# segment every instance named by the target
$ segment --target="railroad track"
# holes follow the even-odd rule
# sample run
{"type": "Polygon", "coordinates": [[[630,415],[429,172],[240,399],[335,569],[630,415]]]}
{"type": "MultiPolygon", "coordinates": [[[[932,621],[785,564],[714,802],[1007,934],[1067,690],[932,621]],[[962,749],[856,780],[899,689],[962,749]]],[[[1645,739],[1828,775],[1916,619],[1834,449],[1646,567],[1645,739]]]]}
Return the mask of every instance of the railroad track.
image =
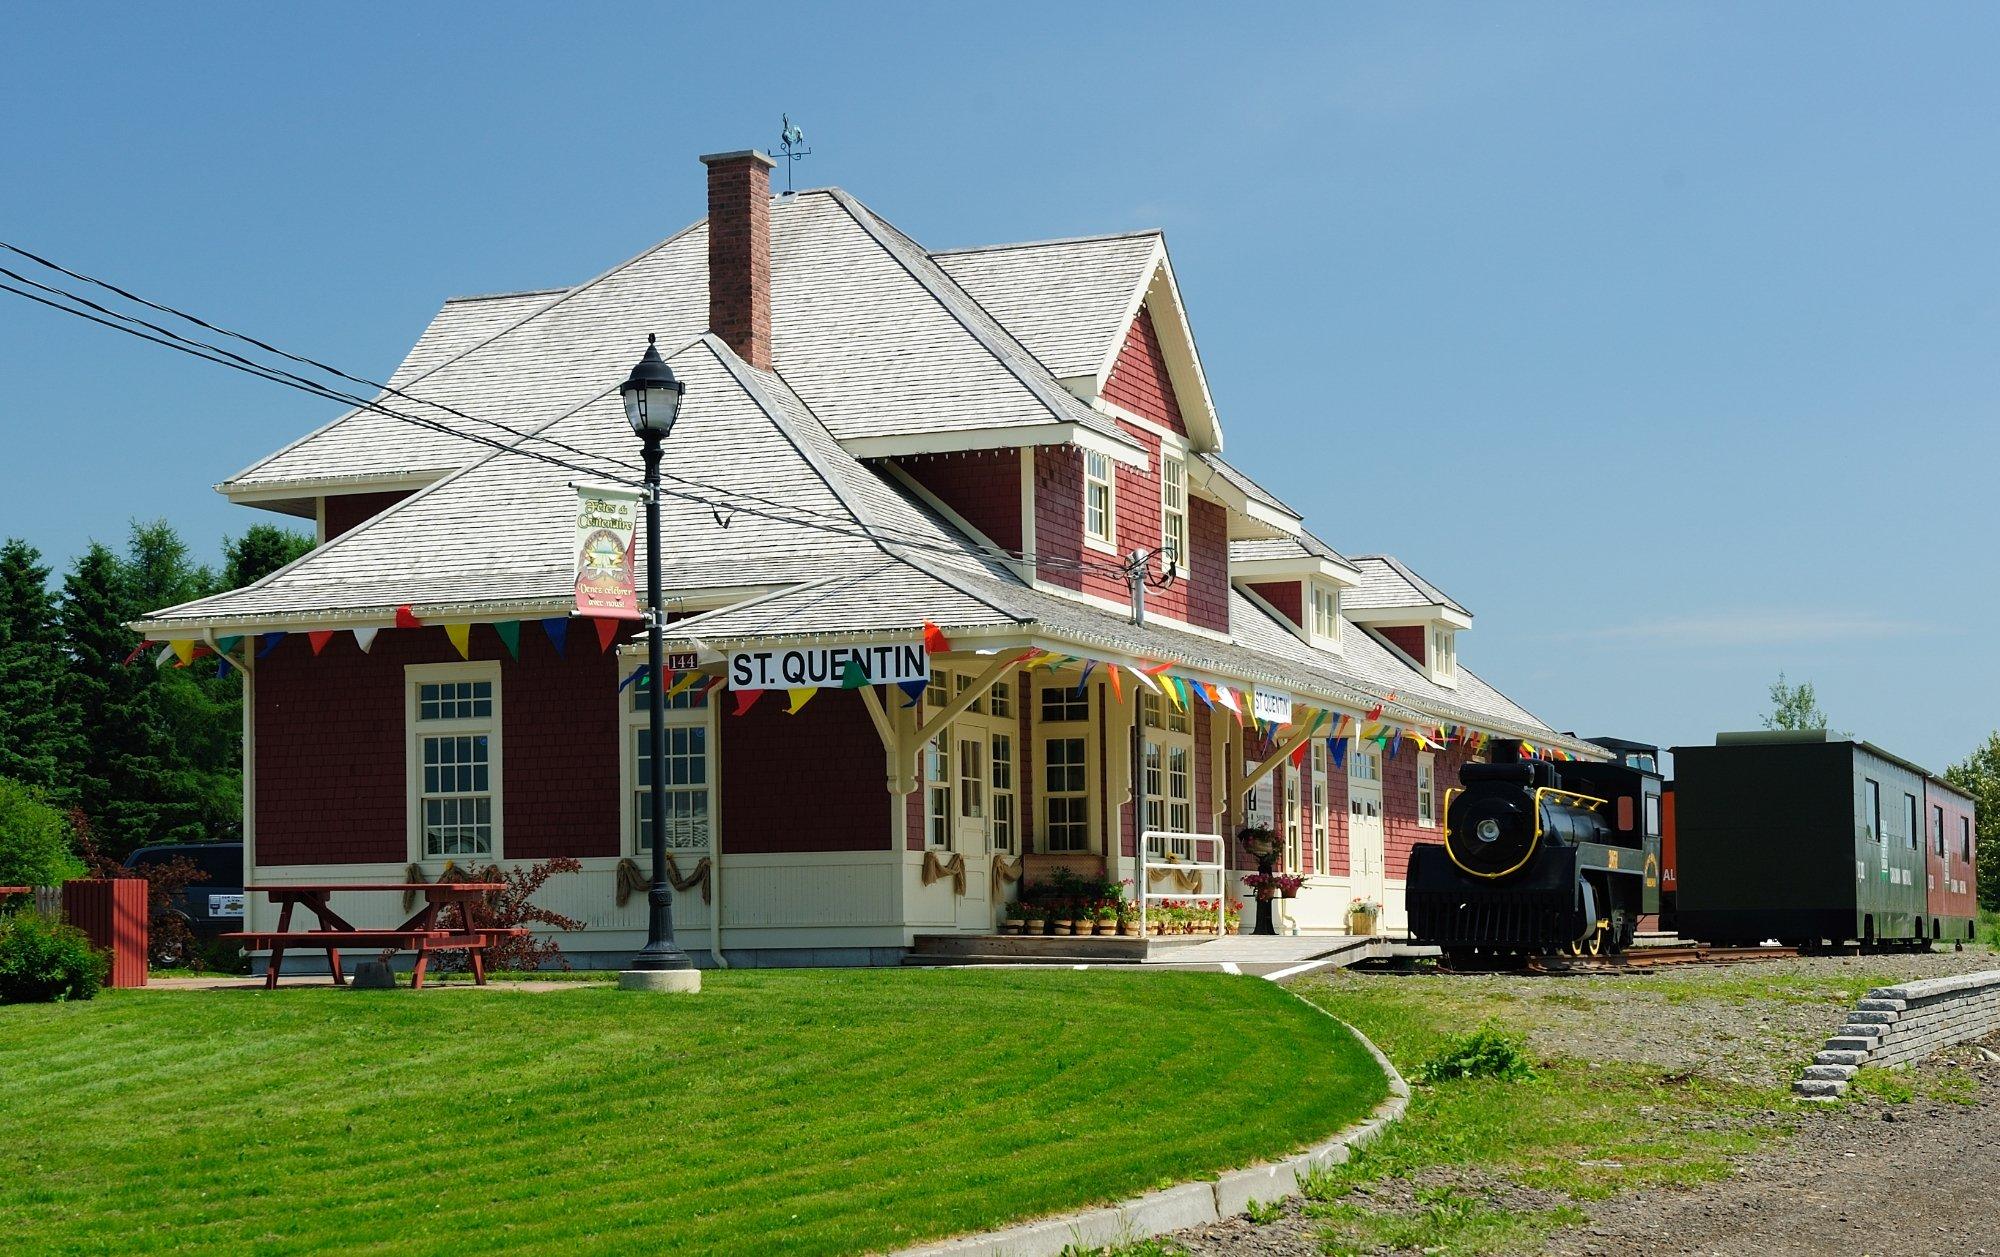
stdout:
{"type": "Polygon", "coordinates": [[[1720,965],[1795,958],[1801,953],[1794,947],[1680,945],[1637,948],[1616,955],[1594,957],[1546,956],[1530,958],[1524,967],[1531,972],[1562,973],[1627,972],[1669,967],[1699,965],[1720,965]]]}

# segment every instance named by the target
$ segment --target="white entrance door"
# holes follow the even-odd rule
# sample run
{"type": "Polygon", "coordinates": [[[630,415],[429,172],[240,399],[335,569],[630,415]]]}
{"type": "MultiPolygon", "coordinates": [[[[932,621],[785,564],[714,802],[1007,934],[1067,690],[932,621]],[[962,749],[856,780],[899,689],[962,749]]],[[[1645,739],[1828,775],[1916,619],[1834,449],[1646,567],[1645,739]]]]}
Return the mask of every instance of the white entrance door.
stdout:
{"type": "Polygon", "coordinates": [[[1349,830],[1350,872],[1354,896],[1381,904],[1386,888],[1384,868],[1385,853],[1379,752],[1368,744],[1357,740],[1349,756],[1349,830]]]}

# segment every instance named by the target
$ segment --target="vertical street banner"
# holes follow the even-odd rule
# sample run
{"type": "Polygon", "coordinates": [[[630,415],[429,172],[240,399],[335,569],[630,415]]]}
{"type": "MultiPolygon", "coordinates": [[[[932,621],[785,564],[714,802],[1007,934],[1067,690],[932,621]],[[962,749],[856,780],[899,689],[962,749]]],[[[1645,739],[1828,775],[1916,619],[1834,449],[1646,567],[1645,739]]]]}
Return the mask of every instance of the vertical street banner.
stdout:
{"type": "Polygon", "coordinates": [[[575,530],[575,610],[581,616],[641,619],[634,568],[634,543],[641,492],[620,486],[575,483],[578,500],[575,530]]]}

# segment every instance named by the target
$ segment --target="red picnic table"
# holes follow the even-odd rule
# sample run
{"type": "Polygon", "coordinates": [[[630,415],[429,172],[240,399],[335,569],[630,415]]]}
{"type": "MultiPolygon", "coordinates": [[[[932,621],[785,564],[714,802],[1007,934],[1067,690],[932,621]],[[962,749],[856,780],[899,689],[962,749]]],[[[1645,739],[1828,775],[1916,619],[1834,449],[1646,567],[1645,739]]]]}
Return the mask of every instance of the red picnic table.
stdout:
{"type": "Polygon", "coordinates": [[[246,887],[246,893],[263,893],[282,908],[276,930],[231,932],[220,937],[241,942],[247,949],[270,949],[265,986],[275,990],[283,957],[288,949],[324,949],[335,986],[345,985],[339,954],[342,947],[380,948],[385,959],[396,951],[415,951],[411,988],[421,989],[430,952],[446,950],[466,951],[476,983],[485,985],[484,950],[493,939],[526,934],[525,928],[474,927],[471,908],[486,894],[506,889],[503,883],[354,883],[346,884],[274,885],[246,887]],[[401,925],[390,929],[359,929],[331,908],[328,898],[333,894],[392,893],[423,896],[424,904],[401,925]],[[319,924],[317,929],[292,930],[293,909],[302,906],[314,914],[319,924]],[[451,929],[439,920],[443,909],[454,908],[458,927],[451,929]]]}

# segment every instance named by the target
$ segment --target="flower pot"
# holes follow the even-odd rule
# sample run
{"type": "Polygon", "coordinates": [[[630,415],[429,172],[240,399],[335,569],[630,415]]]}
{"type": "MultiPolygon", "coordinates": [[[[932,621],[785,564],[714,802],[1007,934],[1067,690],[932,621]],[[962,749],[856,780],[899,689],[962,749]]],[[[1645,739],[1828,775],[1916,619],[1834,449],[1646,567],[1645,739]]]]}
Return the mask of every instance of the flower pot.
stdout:
{"type": "Polygon", "coordinates": [[[1093,922],[1093,935],[1110,935],[1115,931],[1116,925],[1115,921],[1099,919],[1093,922]]]}
{"type": "Polygon", "coordinates": [[[1004,920],[1003,930],[1007,934],[1025,934],[1027,930],[1027,923],[1024,918],[1014,917],[1009,917],[1004,920]]]}
{"type": "Polygon", "coordinates": [[[1288,889],[1280,888],[1280,897],[1288,900],[1297,898],[1299,893],[1298,888],[1288,889]]]}
{"type": "Polygon", "coordinates": [[[1061,927],[1057,933],[1074,936],[1079,933],[1079,922],[1073,919],[1060,922],[1061,927]]]}
{"type": "Polygon", "coordinates": [[[1351,912],[1348,918],[1348,931],[1350,935],[1361,936],[1372,936],[1376,933],[1377,917],[1372,913],[1351,912]]]}
{"type": "Polygon", "coordinates": [[[1226,930],[1227,934],[1232,935],[1240,934],[1241,928],[1241,921],[1231,920],[1226,923],[1226,930]]]}

